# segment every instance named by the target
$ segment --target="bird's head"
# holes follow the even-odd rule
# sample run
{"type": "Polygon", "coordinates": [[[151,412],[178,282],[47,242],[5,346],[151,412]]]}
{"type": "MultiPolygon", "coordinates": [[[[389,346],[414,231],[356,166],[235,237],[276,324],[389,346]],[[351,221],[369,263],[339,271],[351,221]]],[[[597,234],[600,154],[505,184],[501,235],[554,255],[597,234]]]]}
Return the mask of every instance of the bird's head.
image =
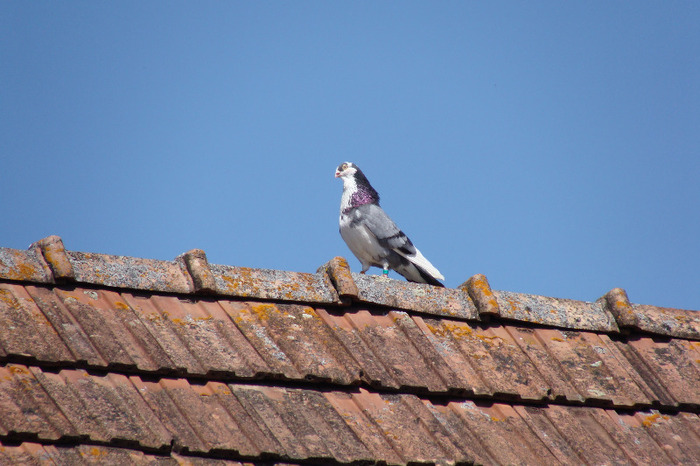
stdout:
{"type": "Polygon", "coordinates": [[[337,167],[335,174],[335,178],[345,178],[350,177],[356,174],[358,170],[359,170],[357,166],[350,162],[344,162],[337,167]]]}

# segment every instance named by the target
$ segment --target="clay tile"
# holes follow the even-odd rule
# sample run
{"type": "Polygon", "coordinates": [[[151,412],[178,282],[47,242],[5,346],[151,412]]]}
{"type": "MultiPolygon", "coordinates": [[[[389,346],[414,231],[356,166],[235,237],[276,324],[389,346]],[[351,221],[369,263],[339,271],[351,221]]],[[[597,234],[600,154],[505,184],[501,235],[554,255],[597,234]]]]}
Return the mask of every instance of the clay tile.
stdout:
{"type": "Polygon", "coordinates": [[[639,329],[647,332],[694,340],[700,340],[700,312],[698,311],[668,308],[664,308],[655,306],[638,304],[632,304],[639,329]]]}
{"type": "Polygon", "coordinates": [[[422,283],[417,283],[378,276],[353,273],[353,278],[359,290],[358,302],[377,304],[403,310],[420,312],[429,314],[475,320],[479,317],[476,308],[469,297],[462,291],[457,289],[438,287],[422,283]]]}
{"type": "Polygon", "coordinates": [[[624,289],[616,288],[607,293],[598,300],[615,319],[621,328],[634,329],[656,334],[700,340],[700,312],[679,309],[663,308],[655,306],[635,304],[631,304],[624,289]]]}
{"type": "Polygon", "coordinates": [[[157,292],[192,293],[193,285],[182,261],[165,261],[150,259],[73,251],[67,251],[75,274],[75,281],[94,285],[152,291],[157,292]]]}
{"type": "Polygon", "coordinates": [[[457,288],[466,291],[476,306],[480,315],[499,315],[500,312],[497,300],[485,275],[481,274],[476,274],[468,279],[468,280],[457,288]]]}
{"type": "Polygon", "coordinates": [[[619,327],[638,327],[638,322],[635,313],[631,305],[625,290],[621,288],[614,288],[604,295],[601,299],[606,311],[613,315],[619,327]]]}
{"type": "Polygon", "coordinates": [[[499,304],[500,317],[505,318],[569,329],[588,330],[619,333],[619,329],[614,317],[604,309],[604,304],[599,301],[593,302],[588,302],[496,290],[494,294],[499,304]]]}
{"type": "Polygon", "coordinates": [[[350,267],[346,259],[338,256],[321,266],[317,271],[317,273],[326,273],[329,277],[339,296],[343,298],[357,299],[359,294],[358,288],[352,276],[350,267]]]}
{"type": "Polygon", "coordinates": [[[267,269],[260,269],[210,264],[215,279],[219,295],[241,297],[303,302],[310,303],[338,303],[338,296],[327,275],[267,269]]]}
{"type": "Polygon", "coordinates": [[[195,288],[195,292],[213,294],[217,294],[217,288],[215,280],[207,259],[206,254],[202,249],[193,249],[178,257],[184,262],[188,272],[192,279],[195,288]]]}
{"type": "Polygon", "coordinates": [[[34,248],[38,248],[42,256],[45,260],[51,270],[53,276],[56,281],[65,280],[75,280],[74,271],[65,248],[62,239],[58,236],[52,235],[38,241],[30,246],[30,249],[34,248]]]}
{"type": "Polygon", "coordinates": [[[37,247],[30,247],[30,250],[19,250],[8,248],[0,248],[0,278],[4,279],[44,283],[50,283],[54,282],[53,275],[49,267],[46,263],[37,247]]]}

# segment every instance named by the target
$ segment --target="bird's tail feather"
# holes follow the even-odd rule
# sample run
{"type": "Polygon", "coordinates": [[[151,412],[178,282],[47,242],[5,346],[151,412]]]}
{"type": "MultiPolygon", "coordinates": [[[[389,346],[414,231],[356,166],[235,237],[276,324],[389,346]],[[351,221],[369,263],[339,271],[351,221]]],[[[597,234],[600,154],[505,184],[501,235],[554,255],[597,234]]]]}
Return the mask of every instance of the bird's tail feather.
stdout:
{"type": "Polygon", "coordinates": [[[444,276],[424,257],[420,251],[416,247],[415,254],[406,254],[398,250],[394,250],[398,253],[414,264],[418,268],[422,270],[426,273],[432,276],[436,279],[444,280],[444,276]]]}
{"type": "Polygon", "coordinates": [[[439,281],[432,275],[423,270],[421,267],[414,264],[415,267],[418,271],[422,279],[427,283],[431,285],[440,287],[444,287],[444,284],[443,284],[439,281]]]}
{"type": "Polygon", "coordinates": [[[418,271],[420,275],[425,281],[427,283],[437,286],[445,286],[437,280],[444,280],[444,276],[424,257],[417,247],[414,254],[406,254],[399,250],[394,250],[399,254],[412,263],[418,271]]]}

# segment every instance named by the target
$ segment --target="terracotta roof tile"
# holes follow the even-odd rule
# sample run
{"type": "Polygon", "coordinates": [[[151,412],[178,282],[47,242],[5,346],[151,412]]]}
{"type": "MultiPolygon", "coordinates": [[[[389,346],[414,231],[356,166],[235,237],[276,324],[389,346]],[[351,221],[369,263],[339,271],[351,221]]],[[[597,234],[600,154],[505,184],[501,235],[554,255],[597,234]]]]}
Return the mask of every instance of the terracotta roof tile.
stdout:
{"type": "Polygon", "coordinates": [[[202,465],[239,466],[253,466],[255,463],[208,458],[185,457],[174,453],[168,456],[144,453],[139,451],[96,445],[80,445],[72,447],[61,445],[43,445],[38,443],[26,442],[19,445],[3,445],[0,441],[0,464],[15,465],[42,465],[46,464],[67,465],[78,465],[107,464],[115,466],[125,465],[146,465],[150,466],[159,465],[172,465],[195,466],[202,465]]]}
{"type": "Polygon", "coordinates": [[[292,460],[325,459],[343,463],[357,461],[385,461],[390,463],[467,461],[509,463],[535,458],[540,462],[627,462],[630,458],[665,457],[672,461],[693,462],[700,460],[697,446],[699,417],[690,413],[669,414],[647,411],[627,415],[604,409],[550,405],[541,407],[503,404],[476,404],[472,401],[437,403],[408,394],[378,394],[364,390],[345,392],[217,383],[193,384],[184,379],[164,379],[148,382],[136,377],[90,375],[86,372],[65,370],[55,374],[20,365],[12,365],[0,375],[0,390],[12,399],[2,401],[4,424],[13,423],[13,431],[3,430],[0,434],[6,437],[36,434],[38,442],[67,436],[85,438],[87,442],[166,451],[173,445],[184,454],[240,455],[244,457],[266,456],[292,460]],[[13,415],[6,408],[14,406],[21,412],[28,396],[38,408],[33,416],[13,415]],[[631,446],[644,444],[643,452],[631,446]]]}
{"type": "Polygon", "coordinates": [[[314,308],[300,305],[241,302],[221,302],[220,304],[245,338],[246,342],[263,358],[270,373],[280,374],[289,379],[332,380],[338,383],[349,384],[356,380],[359,369],[352,359],[345,351],[314,308]]]}
{"type": "Polygon", "coordinates": [[[317,273],[323,273],[327,274],[343,303],[349,303],[350,301],[358,299],[359,294],[359,290],[355,282],[350,268],[346,259],[341,257],[335,257],[317,270],[317,273]]]}
{"type": "Polygon", "coordinates": [[[154,291],[182,293],[189,293],[193,291],[193,286],[179,263],[172,261],[165,261],[101,254],[68,251],[68,256],[74,270],[74,279],[78,282],[118,288],[147,289],[154,291]]]}
{"type": "Polygon", "coordinates": [[[203,250],[192,250],[171,262],[66,251],[59,237],[48,237],[24,251],[0,249],[0,464],[17,462],[75,464],[104,461],[113,464],[243,464],[236,461],[333,464],[580,463],[700,463],[700,337],[698,313],[630,303],[624,290],[615,289],[593,303],[491,290],[485,276],[477,274],[455,290],[351,273],[344,258],[334,258],[314,274],[210,265],[203,250]]]}
{"type": "Polygon", "coordinates": [[[638,330],[661,335],[671,335],[679,337],[700,340],[700,312],[677,309],[656,307],[648,305],[632,304],[632,310],[635,316],[636,326],[638,330]]]}
{"type": "Polygon", "coordinates": [[[530,322],[564,328],[610,332],[618,331],[618,327],[612,315],[608,313],[600,302],[586,302],[509,292],[505,291],[494,291],[500,310],[500,317],[526,322],[530,322]]]}
{"type": "Polygon", "coordinates": [[[350,309],[335,315],[324,309],[295,304],[183,298],[170,295],[143,296],[98,289],[25,286],[7,283],[0,285],[0,321],[14,330],[0,334],[0,351],[6,355],[54,364],[82,364],[95,369],[110,367],[150,373],[173,373],[195,376],[254,379],[269,376],[301,381],[316,380],[347,386],[361,384],[389,389],[442,393],[464,393],[505,399],[587,401],[623,407],[662,405],[673,407],[684,405],[700,406],[698,371],[699,343],[685,340],[654,340],[650,336],[621,341],[600,333],[507,325],[485,325],[441,318],[413,316],[402,310],[376,314],[363,309],[350,309]]]}
{"type": "Polygon", "coordinates": [[[551,381],[550,394],[553,399],[563,399],[579,402],[594,400],[600,403],[624,407],[636,405],[649,405],[655,398],[643,390],[646,386],[639,387],[630,376],[631,367],[628,361],[618,359],[607,336],[584,332],[575,332],[550,329],[539,329],[534,332],[534,339],[522,334],[521,329],[513,329],[521,336],[518,340],[538,371],[545,375],[546,380],[551,381]]]}
{"type": "Polygon", "coordinates": [[[52,331],[52,325],[36,304],[25,287],[7,283],[0,283],[0,328],[5,330],[0,332],[0,355],[5,356],[11,354],[36,358],[43,361],[50,362],[73,360],[73,356],[64,344],[62,339],[56,332],[52,331]]]}
{"type": "Polygon", "coordinates": [[[213,273],[207,259],[205,252],[199,249],[194,249],[177,258],[183,262],[192,280],[194,291],[197,293],[212,294],[216,294],[218,291],[213,273]]]}
{"type": "Polygon", "coordinates": [[[357,274],[352,274],[359,291],[359,302],[377,304],[393,308],[397,308],[405,310],[465,319],[477,319],[478,315],[475,307],[467,293],[457,289],[440,288],[428,285],[390,279],[382,277],[357,274]]]}
{"type": "Polygon", "coordinates": [[[9,280],[13,280],[43,283],[48,283],[52,281],[51,271],[41,258],[39,253],[35,250],[24,251],[7,248],[0,248],[0,277],[9,280]]]}
{"type": "MultiPolygon", "coordinates": [[[[84,362],[93,366],[106,366],[107,364],[92,344],[91,339],[82,328],[80,324],[72,314],[70,309],[52,289],[34,286],[26,286],[23,291],[31,300],[25,300],[26,305],[35,307],[34,313],[38,316],[40,312],[48,324],[43,326],[41,333],[44,338],[53,340],[60,339],[61,344],[56,346],[56,354],[47,360],[52,361],[58,361],[73,360],[77,362],[84,362]],[[68,352],[70,356],[66,357],[68,352]]],[[[17,334],[22,333],[22,337],[31,335],[32,328],[17,327],[17,334]]],[[[12,292],[18,291],[15,296],[21,296],[23,292],[9,285],[1,285],[12,292]]]]}
{"type": "Polygon", "coordinates": [[[501,291],[491,291],[486,277],[477,274],[458,289],[445,289],[378,277],[350,273],[344,258],[335,258],[313,274],[209,264],[203,251],[193,250],[172,261],[163,261],[101,254],[66,251],[59,237],[50,237],[35,243],[27,252],[0,247],[0,279],[39,283],[76,282],[95,286],[180,294],[217,293],[224,296],[317,304],[348,305],[348,300],[461,319],[473,320],[494,315],[504,318],[564,328],[619,333],[621,326],[658,334],[700,340],[700,321],[697,312],[626,303],[626,309],[633,314],[631,318],[617,309],[618,301],[584,302],[501,291]],[[471,297],[473,293],[482,309],[477,309],[471,297]]]}
{"type": "Polygon", "coordinates": [[[497,298],[490,286],[487,277],[482,274],[476,274],[471,277],[464,283],[457,288],[466,291],[469,296],[476,307],[480,316],[487,318],[491,316],[500,316],[500,310],[497,298]]]}
{"type": "Polygon", "coordinates": [[[67,280],[72,280],[75,275],[71,262],[68,256],[62,240],[60,237],[54,235],[40,240],[29,247],[38,252],[43,258],[54,280],[58,281],[67,280]]]}
{"type": "Polygon", "coordinates": [[[623,352],[635,369],[654,391],[656,397],[660,403],[671,406],[685,405],[689,404],[700,406],[700,343],[680,340],[661,340],[649,337],[640,337],[616,345],[623,352]]]}
{"type": "Polygon", "coordinates": [[[640,331],[654,334],[672,336],[689,339],[700,340],[700,312],[636,304],[631,304],[624,289],[616,288],[610,291],[599,300],[616,320],[620,328],[627,332],[634,331],[640,331]]]}
{"type": "MultiPolygon", "coordinates": [[[[540,373],[531,356],[524,352],[511,334],[519,329],[493,326],[487,327],[441,320],[425,319],[425,324],[433,338],[435,347],[449,357],[442,362],[462,377],[468,391],[473,391],[476,395],[487,396],[501,395],[510,398],[538,400],[549,398],[551,383],[540,373]]],[[[551,381],[556,382],[562,376],[557,374],[551,381]]],[[[553,362],[547,353],[544,361],[553,362]]]]}
{"type": "Polygon", "coordinates": [[[235,267],[213,264],[211,269],[215,275],[217,287],[222,295],[288,301],[296,301],[314,303],[336,303],[340,300],[326,275],[322,274],[314,274],[263,269],[257,269],[242,267],[235,267]]]}

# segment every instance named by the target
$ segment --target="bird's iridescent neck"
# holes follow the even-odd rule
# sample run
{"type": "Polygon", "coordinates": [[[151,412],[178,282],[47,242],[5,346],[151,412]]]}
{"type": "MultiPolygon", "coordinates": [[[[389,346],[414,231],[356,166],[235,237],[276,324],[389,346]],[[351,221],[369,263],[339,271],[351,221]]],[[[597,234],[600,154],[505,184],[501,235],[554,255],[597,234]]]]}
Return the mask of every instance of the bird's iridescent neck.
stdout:
{"type": "Polygon", "coordinates": [[[351,196],[350,205],[353,207],[357,207],[359,206],[376,202],[376,199],[369,190],[360,186],[351,196]]]}
{"type": "Polygon", "coordinates": [[[341,198],[341,213],[346,214],[352,209],[366,204],[377,203],[378,201],[378,197],[372,188],[356,182],[355,178],[350,178],[344,181],[344,187],[343,194],[341,198]]]}

